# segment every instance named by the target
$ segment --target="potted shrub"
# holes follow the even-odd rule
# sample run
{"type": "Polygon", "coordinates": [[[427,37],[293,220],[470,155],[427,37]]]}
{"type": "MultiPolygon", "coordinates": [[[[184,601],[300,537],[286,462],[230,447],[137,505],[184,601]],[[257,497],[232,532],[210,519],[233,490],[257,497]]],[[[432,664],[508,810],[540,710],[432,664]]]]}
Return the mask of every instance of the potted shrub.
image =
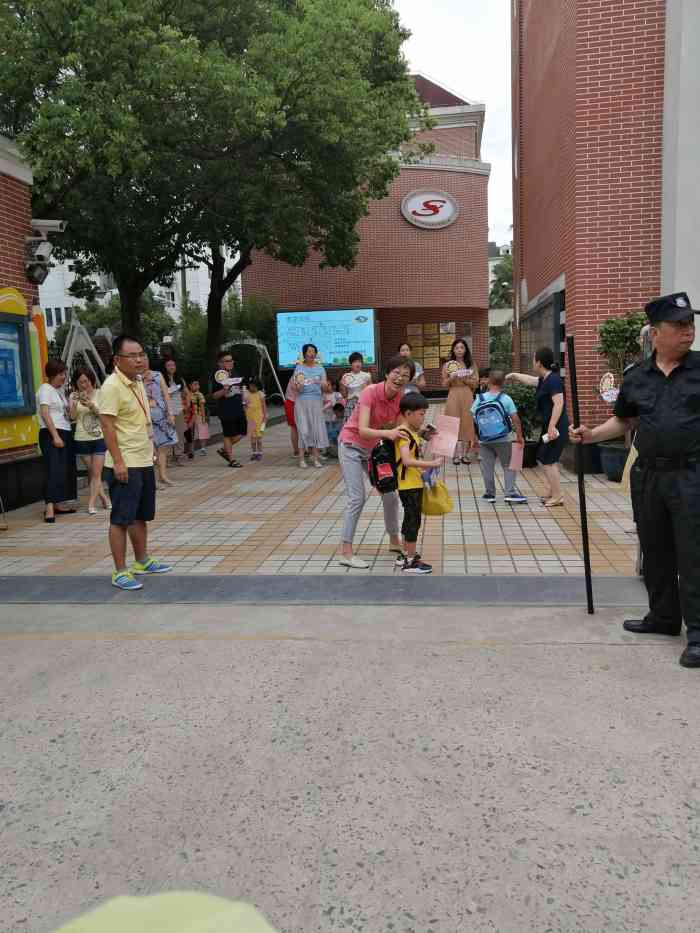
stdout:
{"type": "Polygon", "coordinates": [[[521,421],[525,443],[523,462],[523,467],[536,467],[536,451],[538,444],[537,432],[538,422],[538,416],[535,399],[536,393],[534,388],[510,381],[506,388],[506,392],[513,400],[517,408],[519,417],[521,421]]]}
{"type": "MultiPolygon", "coordinates": [[[[599,342],[596,348],[597,352],[606,359],[610,371],[614,376],[617,387],[621,384],[625,368],[642,356],[639,337],[641,329],[646,323],[646,315],[642,312],[630,312],[622,316],[608,319],[599,327],[599,342]]],[[[617,482],[621,480],[630,445],[629,438],[605,442],[599,445],[600,456],[602,469],[609,480],[617,482]]]]}

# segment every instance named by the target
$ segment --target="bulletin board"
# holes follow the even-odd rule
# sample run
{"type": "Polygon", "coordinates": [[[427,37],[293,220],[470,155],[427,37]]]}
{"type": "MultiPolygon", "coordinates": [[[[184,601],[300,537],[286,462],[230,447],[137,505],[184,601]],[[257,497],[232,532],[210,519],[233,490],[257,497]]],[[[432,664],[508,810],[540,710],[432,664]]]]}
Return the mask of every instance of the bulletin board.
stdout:
{"type": "Polygon", "coordinates": [[[452,321],[437,323],[408,323],[405,328],[405,338],[411,347],[412,358],[426,370],[438,370],[449,356],[452,344],[457,337],[464,337],[471,351],[472,348],[471,322],[460,323],[452,321]]]}

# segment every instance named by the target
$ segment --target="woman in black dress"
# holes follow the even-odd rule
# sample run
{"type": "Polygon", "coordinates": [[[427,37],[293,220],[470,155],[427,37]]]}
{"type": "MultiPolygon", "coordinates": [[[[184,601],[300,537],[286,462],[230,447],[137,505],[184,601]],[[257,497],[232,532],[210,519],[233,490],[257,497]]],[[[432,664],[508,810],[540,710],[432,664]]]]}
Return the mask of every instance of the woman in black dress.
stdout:
{"type": "Polygon", "coordinates": [[[534,354],[534,364],[535,376],[519,373],[510,373],[506,378],[536,388],[536,404],[543,423],[542,434],[536,456],[543,467],[545,475],[546,492],[542,501],[548,507],[563,506],[563,501],[558,464],[567,441],[569,425],[564,396],[564,384],[559,374],[560,365],[555,362],[552,348],[542,347],[534,354]]]}

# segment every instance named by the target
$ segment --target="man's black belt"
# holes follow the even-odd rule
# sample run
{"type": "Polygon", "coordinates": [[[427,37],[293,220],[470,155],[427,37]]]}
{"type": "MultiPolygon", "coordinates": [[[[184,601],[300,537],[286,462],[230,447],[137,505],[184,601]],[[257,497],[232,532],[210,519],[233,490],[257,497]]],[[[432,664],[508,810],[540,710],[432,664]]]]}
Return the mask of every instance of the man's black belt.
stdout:
{"type": "Polygon", "coordinates": [[[663,472],[667,472],[688,469],[696,469],[699,462],[697,458],[659,458],[639,457],[637,462],[641,468],[663,472]]]}

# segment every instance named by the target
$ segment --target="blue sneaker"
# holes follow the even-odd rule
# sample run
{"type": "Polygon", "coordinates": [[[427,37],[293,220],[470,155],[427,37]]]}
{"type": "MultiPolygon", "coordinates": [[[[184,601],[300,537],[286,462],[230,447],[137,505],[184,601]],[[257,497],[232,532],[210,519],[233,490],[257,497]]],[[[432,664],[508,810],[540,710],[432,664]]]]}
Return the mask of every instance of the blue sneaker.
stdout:
{"type": "Polygon", "coordinates": [[[135,579],[132,573],[126,570],[124,571],[115,571],[112,575],[112,584],[113,586],[122,590],[139,590],[144,586],[135,579]]]}
{"type": "Polygon", "coordinates": [[[505,502],[513,504],[520,504],[527,503],[527,497],[518,493],[514,494],[505,496],[505,502]]]}
{"type": "Polygon", "coordinates": [[[172,566],[163,563],[153,558],[147,558],[145,562],[134,561],[131,570],[132,573],[137,575],[142,574],[160,574],[172,571],[172,566]]]}

